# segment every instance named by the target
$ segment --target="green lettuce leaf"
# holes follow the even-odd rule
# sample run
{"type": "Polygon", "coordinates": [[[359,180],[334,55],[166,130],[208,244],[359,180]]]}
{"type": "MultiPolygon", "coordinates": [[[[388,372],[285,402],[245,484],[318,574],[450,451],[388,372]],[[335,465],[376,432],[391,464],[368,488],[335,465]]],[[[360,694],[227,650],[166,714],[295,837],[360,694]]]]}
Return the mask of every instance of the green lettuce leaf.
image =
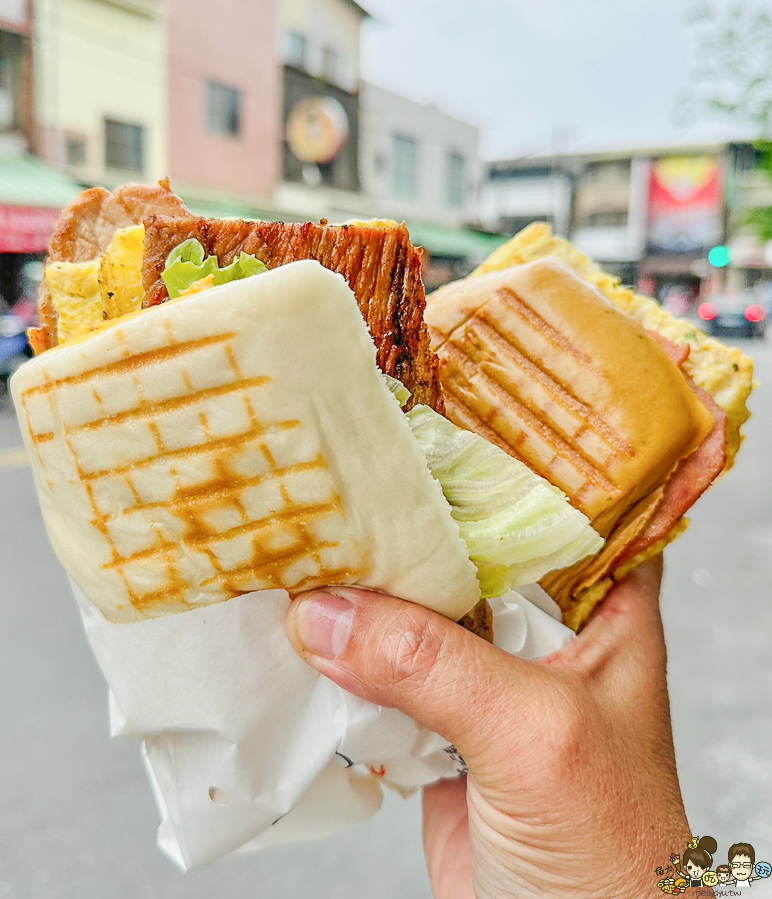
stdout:
{"type": "Polygon", "coordinates": [[[262,262],[252,255],[241,253],[226,267],[220,268],[218,259],[214,256],[206,256],[204,248],[200,242],[194,238],[190,238],[171,251],[167,258],[162,278],[172,299],[177,297],[195,282],[213,273],[215,286],[262,273],[268,270],[262,262]]]}
{"type": "Polygon", "coordinates": [[[526,465],[474,433],[459,428],[427,406],[420,405],[406,413],[411,429],[425,456],[431,473],[439,482],[477,570],[482,596],[487,599],[500,596],[515,587],[536,581],[549,571],[568,566],[599,550],[604,542],[585,515],[571,506],[565,494],[529,469],[526,465]]]}
{"type": "Polygon", "coordinates": [[[390,390],[397,400],[402,408],[404,408],[411,396],[411,392],[397,379],[384,373],[383,376],[390,390]]]}

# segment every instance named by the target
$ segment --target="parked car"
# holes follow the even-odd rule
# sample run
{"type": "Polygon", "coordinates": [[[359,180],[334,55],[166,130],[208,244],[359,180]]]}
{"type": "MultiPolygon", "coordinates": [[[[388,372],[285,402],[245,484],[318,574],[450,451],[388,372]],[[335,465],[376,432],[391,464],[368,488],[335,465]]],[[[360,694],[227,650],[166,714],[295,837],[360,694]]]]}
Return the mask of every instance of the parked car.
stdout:
{"type": "Polygon", "coordinates": [[[9,378],[32,354],[26,335],[27,323],[20,317],[12,313],[0,315],[0,396],[6,391],[9,378]]]}
{"type": "Polygon", "coordinates": [[[764,337],[768,312],[753,293],[747,293],[717,295],[702,303],[698,308],[698,316],[704,323],[704,327],[708,334],[719,336],[764,337]]]}

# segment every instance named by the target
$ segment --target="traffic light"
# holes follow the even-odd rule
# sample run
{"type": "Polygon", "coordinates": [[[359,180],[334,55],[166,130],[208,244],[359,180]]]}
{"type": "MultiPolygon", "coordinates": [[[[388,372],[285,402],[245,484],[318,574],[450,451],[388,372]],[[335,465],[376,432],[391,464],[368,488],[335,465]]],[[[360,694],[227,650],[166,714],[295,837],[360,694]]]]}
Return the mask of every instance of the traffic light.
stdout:
{"type": "Polygon", "coordinates": [[[718,245],[711,248],[708,255],[708,260],[711,265],[716,268],[723,268],[728,266],[731,260],[731,253],[728,247],[724,245],[718,245]]]}

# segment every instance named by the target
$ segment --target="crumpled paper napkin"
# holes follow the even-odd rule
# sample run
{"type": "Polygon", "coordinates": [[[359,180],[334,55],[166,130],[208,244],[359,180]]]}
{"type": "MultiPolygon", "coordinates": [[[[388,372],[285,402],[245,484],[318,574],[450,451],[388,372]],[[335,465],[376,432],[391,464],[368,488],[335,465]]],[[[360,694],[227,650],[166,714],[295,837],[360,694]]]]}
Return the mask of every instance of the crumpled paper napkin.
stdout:
{"type": "MultiPolygon", "coordinates": [[[[73,583],[90,644],[109,685],[112,736],[142,740],[146,765],[162,818],[157,843],[183,870],[206,864],[231,853],[325,836],[370,818],[381,806],[384,784],[406,793],[464,770],[463,760],[448,742],[395,709],[382,708],[354,697],[315,671],[296,654],[285,637],[284,620],[290,601],[284,590],[262,591],[180,614],[125,624],[110,624],[73,583]]],[[[496,644],[527,659],[546,655],[565,644],[574,634],[558,620],[557,606],[536,586],[492,601],[496,644]]]]}

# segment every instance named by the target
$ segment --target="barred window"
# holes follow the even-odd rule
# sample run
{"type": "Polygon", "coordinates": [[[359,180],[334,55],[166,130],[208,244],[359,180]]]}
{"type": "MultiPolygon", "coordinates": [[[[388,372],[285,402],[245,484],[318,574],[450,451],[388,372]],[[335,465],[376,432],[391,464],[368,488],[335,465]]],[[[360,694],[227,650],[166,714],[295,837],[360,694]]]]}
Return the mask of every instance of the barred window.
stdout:
{"type": "Polygon", "coordinates": [[[448,157],[447,200],[449,206],[456,208],[460,208],[464,205],[466,198],[466,160],[462,154],[455,152],[449,152],[448,157]]]}
{"type": "Polygon", "coordinates": [[[417,192],[417,175],[418,143],[414,138],[399,134],[393,134],[392,188],[394,196],[402,198],[413,198],[417,192]]]}
{"type": "Polygon", "coordinates": [[[144,168],[144,127],[114,120],[106,119],[105,124],[106,154],[106,163],[108,167],[119,168],[141,173],[144,168]]]}
{"type": "Polygon", "coordinates": [[[208,130],[212,133],[230,136],[238,136],[241,132],[241,91],[235,88],[210,81],[207,84],[207,120],[208,130]]]}

